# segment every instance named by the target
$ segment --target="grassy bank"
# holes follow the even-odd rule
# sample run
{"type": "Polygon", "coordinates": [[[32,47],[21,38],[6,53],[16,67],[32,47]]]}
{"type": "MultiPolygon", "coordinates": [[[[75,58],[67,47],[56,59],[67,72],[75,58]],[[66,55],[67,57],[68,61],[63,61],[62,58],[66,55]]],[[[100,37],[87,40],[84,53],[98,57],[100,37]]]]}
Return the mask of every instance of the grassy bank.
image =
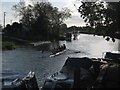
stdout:
{"type": "Polygon", "coordinates": [[[16,43],[5,41],[3,42],[2,43],[2,50],[12,50],[17,48],[18,47],[14,44],[16,43]]]}

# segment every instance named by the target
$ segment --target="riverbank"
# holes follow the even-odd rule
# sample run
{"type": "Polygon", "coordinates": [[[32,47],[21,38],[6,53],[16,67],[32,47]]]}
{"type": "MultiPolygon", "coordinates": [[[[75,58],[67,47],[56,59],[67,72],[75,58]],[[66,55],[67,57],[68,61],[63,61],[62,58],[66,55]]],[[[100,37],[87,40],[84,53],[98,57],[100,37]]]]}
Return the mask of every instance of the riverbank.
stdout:
{"type": "Polygon", "coordinates": [[[2,50],[12,50],[17,48],[28,47],[41,47],[43,45],[49,44],[52,42],[50,41],[30,41],[17,38],[13,37],[5,36],[3,36],[2,41],[2,45],[1,43],[2,50]]]}
{"type": "Polygon", "coordinates": [[[40,49],[40,48],[43,49],[41,48],[45,48],[47,47],[44,47],[48,45],[52,43],[49,41],[41,41],[37,42],[25,43],[21,43],[10,41],[3,41],[1,45],[2,50],[13,50],[17,48],[21,48],[28,47],[34,48],[32,47],[40,49]]]}
{"type": "Polygon", "coordinates": [[[120,39],[120,33],[113,35],[104,35],[100,33],[98,33],[90,32],[92,33],[88,32],[79,32],[82,34],[87,34],[97,36],[103,36],[103,38],[108,37],[113,38],[120,39]]]}
{"type": "Polygon", "coordinates": [[[17,48],[18,46],[13,42],[5,41],[3,42],[2,43],[2,50],[12,50],[17,48]]]}

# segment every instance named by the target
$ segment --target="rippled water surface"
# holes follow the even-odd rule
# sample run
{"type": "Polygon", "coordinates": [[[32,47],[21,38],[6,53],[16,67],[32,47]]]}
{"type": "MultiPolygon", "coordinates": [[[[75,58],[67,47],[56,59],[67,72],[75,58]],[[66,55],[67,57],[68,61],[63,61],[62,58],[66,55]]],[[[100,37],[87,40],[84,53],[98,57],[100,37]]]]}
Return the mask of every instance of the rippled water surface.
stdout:
{"type": "Polygon", "coordinates": [[[55,57],[49,57],[49,56],[51,52],[49,51],[44,51],[43,53],[40,51],[33,48],[19,48],[15,50],[9,51],[3,51],[2,54],[2,69],[5,70],[15,70],[30,71],[34,71],[36,75],[39,87],[40,86],[42,86],[44,81],[46,78],[47,77],[51,75],[55,72],[59,71],[62,67],[65,61],[68,57],[81,57],[85,56],[92,57],[97,57],[101,58],[102,56],[102,52],[109,51],[115,51],[119,49],[120,51],[120,46],[118,46],[119,41],[117,39],[115,43],[114,43],[111,41],[107,42],[104,38],[100,36],[96,36],[90,35],[81,34],[79,39],[77,40],[71,41],[73,42],[59,41],[59,43],[60,45],[64,43],[66,44],[66,46],[69,50],[68,49],[65,53],[55,57]],[[78,51],[80,51],[80,53],[74,53],[78,51]]]}

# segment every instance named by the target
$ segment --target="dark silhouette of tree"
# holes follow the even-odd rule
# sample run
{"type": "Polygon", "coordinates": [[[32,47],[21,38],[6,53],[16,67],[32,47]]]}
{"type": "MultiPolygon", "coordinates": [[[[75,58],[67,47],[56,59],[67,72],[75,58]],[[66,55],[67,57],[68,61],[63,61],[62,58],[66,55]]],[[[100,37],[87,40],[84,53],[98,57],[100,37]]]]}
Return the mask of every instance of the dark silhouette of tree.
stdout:
{"type": "Polygon", "coordinates": [[[114,38],[117,37],[115,38],[120,38],[120,25],[118,25],[120,21],[120,2],[110,2],[98,1],[96,2],[82,2],[82,5],[80,6],[78,10],[81,14],[81,16],[84,20],[86,23],[86,25],[92,27],[96,29],[96,34],[101,33],[105,36],[107,36],[107,38],[110,38],[111,37],[114,42],[114,38]]]}
{"type": "Polygon", "coordinates": [[[5,34],[5,35],[14,37],[23,38],[24,38],[24,33],[23,28],[21,23],[15,22],[11,25],[9,24],[7,24],[4,30],[5,34]]]}
{"type": "Polygon", "coordinates": [[[54,7],[50,4],[52,3],[47,2],[43,2],[39,3],[39,2],[33,4],[35,5],[31,5],[25,6],[25,3],[23,2],[18,3],[20,4],[14,5],[14,10],[19,14],[17,15],[21,17],[21,18],[20,22],[27,27],[27,37],[28,39],[39,40],[48,40],[56,38],[57,40],[59,37],[59,33],[61,29],[60,29],[61,27],[60,26],[64,23],[62,22],[71,16],[70,11],[69,9],[65,8],[61,11],[59,11],[57,7],[54,7]]]}
{"type": "Polygon", "coordinates": [[[67,25],[66,24],[62,24],[60,28],[61,28],[60,32],[63,36],[67,31],[67,25]]]}
{"type": "Polygon", "coordinates": [[[2,31],[2,25],[0,23],[0,31],[2,31]]]}
{"type": "Polygon", "coordinates": [[[10,24],[7,24],[4,30],[5,34],[8,35],[12,34],[12,29],[10,24]]]}

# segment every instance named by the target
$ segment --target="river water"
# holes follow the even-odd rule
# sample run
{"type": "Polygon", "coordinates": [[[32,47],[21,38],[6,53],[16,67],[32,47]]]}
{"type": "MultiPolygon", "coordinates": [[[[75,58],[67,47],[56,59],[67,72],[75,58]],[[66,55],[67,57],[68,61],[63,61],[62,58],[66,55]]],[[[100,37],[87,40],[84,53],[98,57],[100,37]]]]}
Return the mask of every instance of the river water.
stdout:
{"type": "Polygon", "coordinates": [[[27,47],[22,48],[18,48],[14,50],[10,51],[3,51],[2,54],[2,69],[5,70],[13,70],[30,71],[34,71],[36,75],[39,87],[41,87],[43,85],[44,81],[47,77],[60,70],[62,67],[65,61],[68,57],[94,57],[101,58],[102,56],[102,52],[111,51],[113,51],[120,50],[120,46],[119,45],[120,41],[118,40],[114,43],[111,41],[106,41],[103,37],[99,36],[88,35],[86,34],[81,34],[79,39],[77,40],[71,41],[73,42],[60,41],[56,44],[59,44],[60,45],[64,43],[69,50],[68,49],[65,53],[55,57],[49,57],[49,56],[51,52],[49,51],[44,51],[43,53],[39,50],[34,49],[34,48],[27,47]],[[80,51],[80,53],[75,53],[76,51],[80,51]]]}

